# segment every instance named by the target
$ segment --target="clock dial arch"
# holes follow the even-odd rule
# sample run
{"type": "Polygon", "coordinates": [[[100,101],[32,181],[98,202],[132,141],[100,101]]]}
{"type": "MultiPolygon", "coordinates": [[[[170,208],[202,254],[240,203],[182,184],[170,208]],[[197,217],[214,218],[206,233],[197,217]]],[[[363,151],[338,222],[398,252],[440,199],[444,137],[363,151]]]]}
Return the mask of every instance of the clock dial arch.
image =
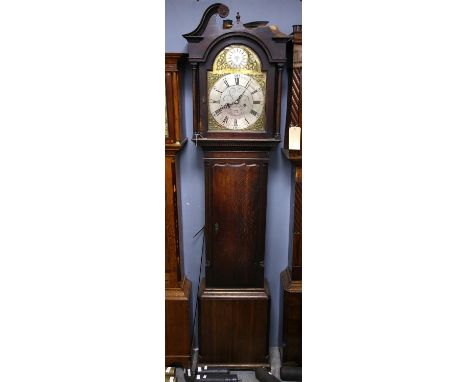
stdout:
{"type": "Polygon", "coordinates": [[[266,131],[265,107],[268,73],[262,70],[262,62],[258,54],[248,45],[241,43],[232,43],[218,49],[211,67],[207,72],[207,87],[208,107],[207,130],[211,132],[226,131],[238,133],[243,132],[250,132],[261,133],[266,131]]]}

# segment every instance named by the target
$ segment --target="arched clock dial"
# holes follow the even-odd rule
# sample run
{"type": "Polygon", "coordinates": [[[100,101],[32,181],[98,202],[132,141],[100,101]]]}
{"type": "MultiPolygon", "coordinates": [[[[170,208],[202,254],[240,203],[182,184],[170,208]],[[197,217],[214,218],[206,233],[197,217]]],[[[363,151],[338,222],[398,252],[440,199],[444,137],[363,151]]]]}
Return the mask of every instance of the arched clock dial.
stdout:
{"type": "Polygon", "coordinates": [[[224,128],[232,130],[244,130],[255,124],[263,112],[264,104],[264,95],[263,90],[259,83],[251,76],[244,74],[228,74],[218,79],[210,90],[209,95],[209,106],[210,112],[216,122],[224,128]]]}

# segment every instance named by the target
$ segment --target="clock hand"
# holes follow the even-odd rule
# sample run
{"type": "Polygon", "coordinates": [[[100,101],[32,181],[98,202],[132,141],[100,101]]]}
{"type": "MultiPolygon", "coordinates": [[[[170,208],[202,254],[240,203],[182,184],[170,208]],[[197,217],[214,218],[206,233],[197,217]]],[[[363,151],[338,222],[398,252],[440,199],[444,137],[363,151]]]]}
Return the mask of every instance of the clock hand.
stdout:
{"type": "Polygon", "coordinates": [[[217,109],[217,110],[214,112],[219,114],[220,113],[222,109],[229,108],[230,108],[231,104],[229,103],[227,103],[217,109]]]}
{"type": "Polygon", "coordinates": [[[234,102],[236,104],[240,101],[241,97],[242,97],[249,86],[251,81],[251,79],[250,79],[245,87],[243,92],[242,93],[234,102]]]}

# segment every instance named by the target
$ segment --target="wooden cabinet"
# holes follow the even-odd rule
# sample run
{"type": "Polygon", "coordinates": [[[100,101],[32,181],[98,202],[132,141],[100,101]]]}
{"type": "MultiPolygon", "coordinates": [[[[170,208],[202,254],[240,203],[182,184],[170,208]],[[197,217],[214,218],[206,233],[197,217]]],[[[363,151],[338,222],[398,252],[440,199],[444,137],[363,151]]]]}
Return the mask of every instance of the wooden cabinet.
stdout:
{"type": "Polygon", "coordinates": [[[269,367],[269,348],[268,344],[269,328],[270,295],[267,283],[263,288],[207,288],[203,283],[199,292],[200,304],[199,326],[200,330],[200,347],[201,351],[199,360],[201,364],[222,365],[232,368],[251,368],[263,366],[269,367]]]}
{"type": "Polygon", "coordinates": [[[283,331],[282,362],[286,365],[302,365],[302,282],[299,280],[295,280],[291,279],[291,273],[286,270],[281,273],[281,283],[283,291],[282,299],[283,309],[283,331]]]}
{"type": "Polygon", "coordinates": [[[183,274],[182,259],[179,242],[179,238],[181,227],[179,216],[179,185],[178,154],[183,148],[187,140],[183,135],[180,122],[180,99],[181,69],[185,55],[176,53],[166,53],[166,109],[165,152],[165,356],[166,365],[180,365],[189,368],[191,361],[190,326],[191,318],[191,302],[190,298],[191,288],[191,282],[183,274]]]}
{"type": "Polygon", "coordinates": [[[166,353],[165,362],[167,366],[174,365],[182,366],[186,368],[191,366],[191,301],[190,297],[191,287],[191,283],[185,276],[177,287],[170,288],[166,288],[165,309],[165,345],[166,353]]]}
{"type": "MultiPolygon", "coordinates": [[[[288,149],[288,139],[286,134],[283,152],[286,159],[292,163],[293,179],[292,189],[294,193],[293,203],[291,207],[293,215],[292,246],[292,254],[289,260],[289,265],[281,274],[282,297],[280,310],[282,314],[282,360],[285,365],[302,365],[302,150],[294,151],[288,149]]],[[[289,62],[289,77],[288,100],[286,124],[286,130],[292,125],[302,127],[302,25],[294,25],[292,39],[288,44],[289,62]]]]}

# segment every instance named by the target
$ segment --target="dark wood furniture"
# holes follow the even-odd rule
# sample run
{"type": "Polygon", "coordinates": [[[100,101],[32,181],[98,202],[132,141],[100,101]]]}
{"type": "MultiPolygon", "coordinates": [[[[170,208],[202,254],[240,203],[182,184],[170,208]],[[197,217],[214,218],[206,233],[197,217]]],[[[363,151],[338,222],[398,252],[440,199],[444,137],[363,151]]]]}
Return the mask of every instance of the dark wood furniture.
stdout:
{"type": "Polygon", "coordinates": [[[205,277],[199,291],[199,363],[203,365],[226,366],[232,368],[250,368],[269,365],[269,331],[270,293],[264,275],[265,235],[269,150],[280,142],[281,78],[286,59],[286,44],[290,37],[283,34],[274,26],[246,27],[241,23],[239,14],[229,28],[222,28],[220,18],[228,16],[229,10],[225,5],[218,3],[210,6],[205,12],[197,28],[184,36],[188,42],[189,59],[192,69],[193,111],[193,141],[204,149],[205,181],[205,214],[206,260],[205,277]]]}
{"type": "MultiPolygon", "coordinates": [[[[292,255],[289,259],[289,265],[281,274],[282,295],[280,312],[282,310],[282,360],[284,365],[302,365],[302,145],[300,150],[288,150],[288,139],[286,134],[283,152],[286,159],[291,161],[294,174],[293,188],[294,196],[292,208],[293,214],[292,255]]],[[[289,79],[288,100],[286,124],[286,131],[290,125],[302,127],[302,86],[301,82],[302,72],[302,31],[301,25],[294,25],[293,30],[293,39],[288,43],[289,61],[289,79]]]]}
{"type": "Polygon", "coordinates": [[[205,153],[206,221],[207,246],[206,255],[207,262],[206,273],[206,284],[211,287],[245,288],[253,287],[262,288],[264,283],[264,257],[268,158],[268,152],[260,151],[209,151],[205,153]]]}
{"type": "Polygon", "coordinates": [[[165,171],[165,317],[165,365],[179,365],[185,367],[189,367],[191,363],[191,350],[190,346],[191,334],[190,316],[191,311],[190,304],[191,283],[183,274],[183,267],[179,241],[180,224],[178,207],[179,201],[178,187],[179,183],[179,176],[177,155],[184,146],[187,140],[182,133],[180,115],[180,87],[182,63],[186,55],[175,53],[166,53],[165,77],[166,93],[165,171]]]}
{"type": "Polygon", "coordinates": [[[254,368],[260,365],[269,366],[268,358],[270,295],[266,281],[263,288],[208,288],[203,281],[200,291],[200,351],[201,357],[200,364],[221,365],[231,368],[254,368]]]}

